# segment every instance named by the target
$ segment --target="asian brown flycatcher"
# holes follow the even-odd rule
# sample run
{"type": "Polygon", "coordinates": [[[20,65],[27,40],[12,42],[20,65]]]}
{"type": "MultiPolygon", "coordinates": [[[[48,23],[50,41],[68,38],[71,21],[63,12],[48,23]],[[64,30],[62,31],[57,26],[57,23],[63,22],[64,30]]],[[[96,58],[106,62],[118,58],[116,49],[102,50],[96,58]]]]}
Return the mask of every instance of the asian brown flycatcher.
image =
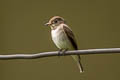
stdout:
{"type": "MultiPolygon", "coordinates": [[[[51,18],[48,23],[44,24],[47,26],[50,26],[51,30],[51,33],[52,39],[56,46],[61,50],[68,50],[66,49],[71,50],[78,50],[78,45],[77,47],[76,41],[74,35],[72,31],[65,22],[65,21],[62,17],[58,16],[55,16],[51,18]]],[[[83,68],[81,62],[80,55],[72,55],[73,59],[77,62],[78,67],[80,71],[80,73],[83,72],[83,68]]]]}

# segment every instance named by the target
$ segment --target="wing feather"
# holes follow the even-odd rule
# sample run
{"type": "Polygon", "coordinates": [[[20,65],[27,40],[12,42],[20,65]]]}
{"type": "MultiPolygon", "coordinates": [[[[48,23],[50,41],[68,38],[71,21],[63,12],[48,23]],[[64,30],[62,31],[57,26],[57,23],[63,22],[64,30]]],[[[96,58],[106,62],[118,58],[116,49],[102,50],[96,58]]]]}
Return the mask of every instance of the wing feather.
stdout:
{"type": "Polygon", "coordinates": [[[70,41],[73,46],[73,47],[76,51],[78,48],[74,35],[71,29],[65,25],[64,24],[63,29],[70,41]]]}

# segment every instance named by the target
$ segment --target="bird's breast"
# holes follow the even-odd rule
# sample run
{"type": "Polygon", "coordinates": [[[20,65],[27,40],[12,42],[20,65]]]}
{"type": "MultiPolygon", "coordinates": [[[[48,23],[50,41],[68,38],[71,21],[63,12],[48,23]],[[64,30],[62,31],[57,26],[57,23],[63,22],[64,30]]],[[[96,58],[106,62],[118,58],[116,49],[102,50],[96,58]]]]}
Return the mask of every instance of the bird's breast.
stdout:
{"type": "Polygon", "coordinates": [[[59,46],[61,45],[61,41],[62,43],[65,36],[63,31],[59,29],[54,29],[56,30],[52,30],[51,35],[52,35],[52,39],[56,46],[60,48],[59,46]]]}
{"type": "Polygon", "coordinates": [[[72,46],[68,38],[65,33],[61,28],[57,28],[57,29],[51,31],[52,39],[56,46],[60,49],[71,49],[72,46]]]}

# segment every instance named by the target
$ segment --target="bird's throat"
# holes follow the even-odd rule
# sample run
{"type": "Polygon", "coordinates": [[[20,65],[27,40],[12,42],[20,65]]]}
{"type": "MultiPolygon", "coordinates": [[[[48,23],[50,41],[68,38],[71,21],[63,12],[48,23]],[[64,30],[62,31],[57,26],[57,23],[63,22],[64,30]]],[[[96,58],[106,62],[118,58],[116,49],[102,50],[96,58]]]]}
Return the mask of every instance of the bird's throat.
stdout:
{"type": "Polygon", "coordinates": [[[53,30],[57,29],[57,26],[50,26],[52,30],[53,30]]]}

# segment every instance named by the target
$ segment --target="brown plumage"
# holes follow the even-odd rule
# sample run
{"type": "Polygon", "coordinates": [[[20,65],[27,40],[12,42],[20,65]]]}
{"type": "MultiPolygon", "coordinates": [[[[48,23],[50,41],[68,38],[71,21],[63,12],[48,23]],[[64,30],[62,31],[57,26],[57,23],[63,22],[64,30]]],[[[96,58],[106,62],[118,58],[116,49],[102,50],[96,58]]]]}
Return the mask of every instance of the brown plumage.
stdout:
{"type": "MultiPolygon", "coordinates": [[[[55,16],[51,18],[47,24],[46,22],[46,25],[51,27],[51,31],[52,39],[56,46],[60,49],[76,50],[78,50],[78,47],[76,42],[75,37],[72,31],[65,23],[65,21],[62,17],[58,16],[55,16]]],[[[80,70],[80,72],[83,72],[83,68],[81,63],[80,60],[81,60],[79,55],[74,55],[72,56],[77,63],[78,66],[80,70]]]]}
{"type": "MultiPolygon", "coordinates": [[[[70,41],[72,45],[75,50],[78,50],[78,47],[73,33],[71,30],[72,29],[67,28],[69,27],[63,26],[63,28],[66,34],[70,41]]],[[[76,55],[78,56],[72,56],[75,60],[76,61],[78,66],[80,70],[80,72],[83,72],[83,68],[81,63],[80,60],[81,60],[80,55],[76,55]]]]}

